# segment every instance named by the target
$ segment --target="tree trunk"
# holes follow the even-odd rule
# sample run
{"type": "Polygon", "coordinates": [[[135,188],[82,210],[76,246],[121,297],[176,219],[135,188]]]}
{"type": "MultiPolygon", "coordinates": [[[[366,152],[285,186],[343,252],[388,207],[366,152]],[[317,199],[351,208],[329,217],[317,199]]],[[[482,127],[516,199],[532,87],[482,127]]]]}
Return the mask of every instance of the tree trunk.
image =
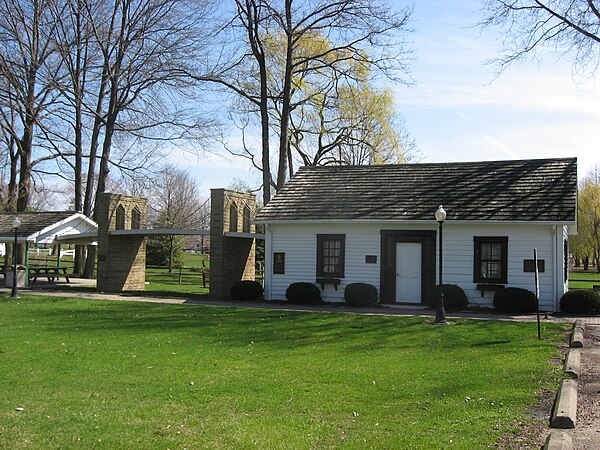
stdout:
{"type": "Polygon", "coordinates": [[[73,274],[82,275],[85,267],[86,251],[85,253],[86,247],[83,245],[75,245],[75,254],[74,263],[73,274]]]}
{"type": "Polygon", "coordinates": [[[93,245],[87,245],[87,256],[85,261],[85,265],[82,277],[88,279],[94,279],[95,277],[96,262],[97,252],[97,246],[93,245]]]}
{"type": "Polygon", "coordinates": [[[168,273],[172,273],[173,268],[173,264],[174,244],[174,240],[173,236],[168,236],[169,242],[169,249],[168,268],[168,273]]]}
{"type": "Polygon", "coordinates": [[[289,147],[289,125],[291,110],[292,70],[293,72],[293,34],[291,20],[291,0],[286,0],[285,4],[286,24],[286,56],[284,76],[284,83],[282,95],[282,112],[280,122],[279,160],[277,177],[276,190],[278,191],[285,185],[288,166],[287,162],[289,147]]]}

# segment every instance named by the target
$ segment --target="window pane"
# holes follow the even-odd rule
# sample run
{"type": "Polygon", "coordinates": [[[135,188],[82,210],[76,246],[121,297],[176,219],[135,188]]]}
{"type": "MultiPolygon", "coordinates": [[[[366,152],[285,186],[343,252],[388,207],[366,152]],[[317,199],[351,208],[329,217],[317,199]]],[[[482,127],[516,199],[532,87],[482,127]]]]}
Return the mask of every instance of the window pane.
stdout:
{"type": "Polygon", "coordinates": [[[501,261],[481,261],[481,278],[486,279],[497,279],[501,278],[501,261]]]}
{"type": "Polygon", "coordinates": [[[501,260],[502,247],[500,243],[495,243],[493,244],[489,244],[490,246],[490,258],[488,259],[497,260],[501,260]]]}
{"type": "Polygon", "coordinates": [[[340,270],[341,257],[341,242],[337,240],[327,240],[323,242],[323,255],[324,259],[323,264],[323,271],[326,273],[334,273],[340,270]]]}
{"type": "Polygon", "coordinates": [[[502,245],[499,243],[481,243],[481,260],[501,260],[502,256],[502,245]]]}
{"type": "Polygon", "coordinates": [[[491,244],[486,243],[482,243],[481,246],[481,259],[484,260],[488,260],[490,257],[491,250],[490,252],[490,250],[491,244]]]}

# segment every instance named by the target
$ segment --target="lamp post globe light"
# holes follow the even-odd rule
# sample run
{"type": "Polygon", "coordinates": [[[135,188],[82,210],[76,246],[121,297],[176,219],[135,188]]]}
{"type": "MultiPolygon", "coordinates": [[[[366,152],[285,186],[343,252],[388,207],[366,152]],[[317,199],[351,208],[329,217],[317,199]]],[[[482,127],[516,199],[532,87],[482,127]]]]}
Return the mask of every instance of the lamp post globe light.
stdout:
{"type": "Polygon", "coordinates": [[[439,280],[440,292],[438,306],[435,319],[435,324],[448,324],[446,317],[444,304],[443,281],[443,245],[442,247],[443,239],[443,223],[446,218],[446,212],[441,204],[435,212],[435,218],[439,225],[439,280]]]}
{"type": "Polygon", "coordinates": [[[21,220],[16,216],[12,219],[12,225],[14,229],[14,234],[13,257],[13,281],[11,294],[11,298],[20,298],[19,296],[17,278],[17,256],[18,234],[18,229],[21,224],[21,220]]]}

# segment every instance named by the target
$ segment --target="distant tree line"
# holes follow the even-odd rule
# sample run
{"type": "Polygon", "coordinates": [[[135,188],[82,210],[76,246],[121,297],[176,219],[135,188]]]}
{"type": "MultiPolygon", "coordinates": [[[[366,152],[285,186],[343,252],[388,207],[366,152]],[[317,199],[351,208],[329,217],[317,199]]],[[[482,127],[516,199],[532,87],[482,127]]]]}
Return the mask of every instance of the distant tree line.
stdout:
{"type": "Polygon", "coordinates": [[[590,263],[595,265],[597,272],[600,273],[600,165],[596,165],[580,182],[578,197],[578,213],[577,217],[578,227],[578,234],[571,239],[571,252],[574,256],[576,265],[583,264],[585,271],[590,270],[590,263]]]}

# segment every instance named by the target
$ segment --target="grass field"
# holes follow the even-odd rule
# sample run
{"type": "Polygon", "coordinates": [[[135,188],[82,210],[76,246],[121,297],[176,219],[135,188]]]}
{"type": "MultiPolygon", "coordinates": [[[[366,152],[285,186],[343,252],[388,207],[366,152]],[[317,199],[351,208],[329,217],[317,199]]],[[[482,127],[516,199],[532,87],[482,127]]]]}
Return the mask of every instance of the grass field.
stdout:
{"type": "Polygon", "coordinates": [[[534,324],[459,320],[448,326],[432,326],[425,318],[372,316],[334,313],[316,313],[203,306],[100,301],[24,296],[18,301],[1,294],[0,315],[2,374],[0,378],[0,448],[125,448],[146,449],[169,448],[466,448],[485,448],[502,435],[519,429],[515,420],[520,421],[542,388],[555,389],[561,372],[549,363],[564,337],[561,325],[544,325],[544,340],[538,341],[534,324]]]}
{"type": "Polygon", "coordinates": [[[593,272],[571,272],[569,275],[569,288],[582,289],[591,289],[595,285],[600,285],[600,274],[593,272]]]}

